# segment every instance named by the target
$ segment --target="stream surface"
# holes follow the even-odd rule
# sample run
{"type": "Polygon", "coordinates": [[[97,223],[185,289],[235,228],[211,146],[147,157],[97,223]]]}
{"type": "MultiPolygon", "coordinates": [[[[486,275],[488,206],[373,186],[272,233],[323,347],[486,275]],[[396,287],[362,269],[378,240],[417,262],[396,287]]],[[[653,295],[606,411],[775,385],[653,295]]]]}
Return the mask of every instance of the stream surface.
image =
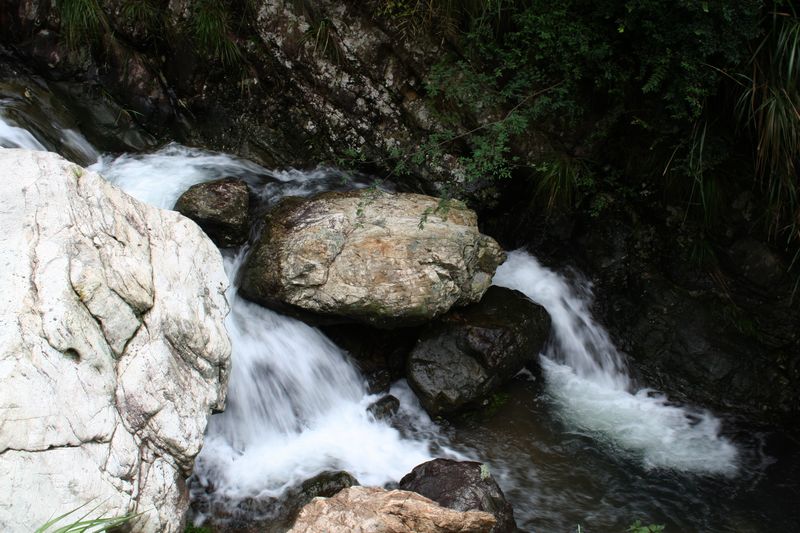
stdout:
{"type": "MultiPolygon", "coordinates": [[[[436,456],[486,461],[514,507],[518,525],[525,530],[545,533],[574,532],[622,532],[635,520],[666,525],[666,532],[796,532],[800,523],[800,453],[777,429],[756,428],[729,415],[717,416],[697,406],[677,405],[656,391],[637,386],[627,372],[625,359],[591,313],[591,287],[579,278],[568,280],[523,251],[512,252],[496,274],[495,284],[517,289],[547,309],[553,321],[551,339],[540,355],[541,371],[520,373],[485,409],[448,421],[432,421],[421,408],[405,381],[393,384],[392,393],[402,401],[396,427],[370,418],[365,408],[379,397],[367,394],[364,381],[352,359],[316,329],[237,297],[236,277],[249,248],[223,251],[225,267],[232,282],[228,295],[232,310],[226,322],[234,349],[227,410],[211,417],[203,450],[196,463],[192,489],[224,506],[248,497],[277,497],[301,481],[326,470],[347,470],[366,486],[396,482],[416,465],[436,456]]],[[[285,195],[310,195],[323,191],[367,186],[371,181],[332,169],[273,171],[237,157],[171,144],[146,154],[99,155],[83,136],[71,130],[48,136],[97,161],[91,167],[139,200],[170,210],[181,193],[194,184],[230,176],[243,177],[254,191],[260,213],[285,195]]],[[[56,150],[45,137],[18,126],[3,110],[14,102],[0,100],[0,146],[56,150]]]]}

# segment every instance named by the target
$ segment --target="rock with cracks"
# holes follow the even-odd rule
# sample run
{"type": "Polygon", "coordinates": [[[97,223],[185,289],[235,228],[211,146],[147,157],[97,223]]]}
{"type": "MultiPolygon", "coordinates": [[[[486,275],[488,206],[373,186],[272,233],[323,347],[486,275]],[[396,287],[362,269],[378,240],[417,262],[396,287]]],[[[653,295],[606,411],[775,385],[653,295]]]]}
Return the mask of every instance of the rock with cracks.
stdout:
{"type": "Polygon", "coordinates": [[[342,320],[353,320],[383,327],[394,327],[422,323],[456,306],[478,301],[490,285],[495,269],[505,259],[505,254],[494,240],[478,232],[476,213],[454,200],[443,206],[437,198],[415,194],[396,194],[370,190],[345,193],[326,193],[311,199],[288,198],[283,201],[268,216],[262,237],[245,266],[240,292],[247,298],[284,310],[293,309],[342,320]]]}
{"type": "Polygon", "coordinates": [[[478,511],[461,512],[441,507],[434,502],[413,492],[364,487],[352,487],[343,490],[331,498],[316,498],[302,509],[290,533],[484,533],[491,530],[496,520],[491,514],[478,511]]]}
{"type": "Polygon", "coordinates": [[[185,481],[202,444],[210,410],[224,408],[231,347],[222,321],[228,310],[224,292],[228,284],[219,252],[195,224],[177,213],[144,206],[94,174],[50,153],[0,149],[0,257],[5,273],[0,279],[0,487],[0,531],[31,532],[53,517],[80,508],[70,522],[90,511],[90,517],[141,513],[132,529],[147,532],[179,532],[188,503],[185,481]]]}

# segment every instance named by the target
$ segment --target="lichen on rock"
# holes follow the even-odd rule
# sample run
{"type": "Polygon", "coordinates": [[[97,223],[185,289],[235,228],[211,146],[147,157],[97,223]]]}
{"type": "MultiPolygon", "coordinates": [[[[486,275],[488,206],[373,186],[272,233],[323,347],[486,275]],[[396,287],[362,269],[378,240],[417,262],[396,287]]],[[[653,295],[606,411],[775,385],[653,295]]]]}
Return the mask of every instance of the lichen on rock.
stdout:
{"type": "Polygon", "coordinates": [[[495,240],[478,232],[476,213],[455,200],[442,207],[439,199],[422,195],[362,190],[345,193],[325,193],[308,200],[293,198],[285,199],[268,215],[263,235],[245,265],[241,288],[241,294],[250,299],[283,309],[294,308],[331,318],[359,321],[382,327],[393,327],[422,323],[449,310],[452,306],[465,305],[479,300],[490,285],[495,269],[506,256],[495,240]]]}

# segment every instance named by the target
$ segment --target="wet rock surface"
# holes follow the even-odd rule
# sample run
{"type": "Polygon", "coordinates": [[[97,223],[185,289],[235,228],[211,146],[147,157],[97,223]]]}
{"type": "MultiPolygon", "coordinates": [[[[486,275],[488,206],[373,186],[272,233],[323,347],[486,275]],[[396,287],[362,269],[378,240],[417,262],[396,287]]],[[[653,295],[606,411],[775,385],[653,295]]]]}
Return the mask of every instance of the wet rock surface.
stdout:
{"type": "Polygon", "coordinates": [[[398,412],[400,405],[400,401],[395,397],[391,395],[385,395],[368,406],[367,411],[377,420],[389,420],[398,412]]]}
{"type": "Polygon", "coordinates": [[[247,497],[234,505],[230,502],[220,498],[212,502],[207,499],[198,491],[193,497],[192,512],[194,516],[202,515],[204,526],[209,527],[216,533],[283,533],[291,527],[301,509],[317,497],[330,498],[347,488],[359,485],[358,481],[348,472],[340,471],[330,471],[321,473],[288,490],[281,497],[247,497]]]}
{"type": "Polygon", "coordinates": [[[421,195],[362,190],[345,193],[325,193],[311,199],[287,198],[268,214],[262,236],[245,264],[240,293],[248,299],[268,305],[293,308],[341,321],[357,321],[383,327],[396,327],[420,324],[455,307],[479,300],[489,286],[496,267],[504,260],[505,254],[493,239],[478,233],[476,214],[459,202],[452,201],[444,210],[436,198],[421,195]]]}
{"type": "Polygon", "coordinates": [[[175,205],[175,210],[196,222],[211,239],[221,247],[230,247],[240,245],[247,241],[249,234],[249,190],[246,182],[236,178],[224,178],[219,180],[194,185],[181,195],[175,205]]]}
{"type": "Polygon", "coordinates": [[[319,328],[337,345],[351,356],[367,382],[368,390],[371,394],[388,391],[391,383],[405,376],[405,360],[417,341],[420,328],[401,328],[390,330],[379,329],[360,324],[324,325],[319,328]]]}
{"type": "Polygon", "coordinates": [[[492,286],[478,304],[452,311],[423,330],[407,361],[407,379],[426,410],[433,415],[452,413],[478,401],[519,372],[526,364],[534,361],[549,336],[550,319],[545,310],[516,291],[492,286]]]}
{"type": "Polygon", "coordinates": [[[399,485],[400,489],[419,493],[445,507],[460,511],[476,510],[491,513],[498,521],[489,531],[493,533],[512,533],[517,531],[512,508],[497,483],[491,475],[487,466],[477,462],[467,461],[456,461],[445,459],[435,459],[415,467],[409,474],[402,478],[399,485]]]}
{"type": "Polygon", "coordinates": [[[592,274],[596,297],[596,316],[602,317],[617,344],[628,356],[631,368],[638,373],[641,382],[665,392],[673,399],[776,421],[791,419],[800,407],[800,361],[794,356],[800,348],[800,312],[791,299],[793,281],[787,273],[787,264],[774,249],[749,237],[731,238],[726,249],[715,253],[716,262],[705,270],[687,261],[692,248],[673,250],[664,231],[651,224],[634,224],[619,215],[582,229],[578,237],[584,257],[581,269],[592,274]]]}

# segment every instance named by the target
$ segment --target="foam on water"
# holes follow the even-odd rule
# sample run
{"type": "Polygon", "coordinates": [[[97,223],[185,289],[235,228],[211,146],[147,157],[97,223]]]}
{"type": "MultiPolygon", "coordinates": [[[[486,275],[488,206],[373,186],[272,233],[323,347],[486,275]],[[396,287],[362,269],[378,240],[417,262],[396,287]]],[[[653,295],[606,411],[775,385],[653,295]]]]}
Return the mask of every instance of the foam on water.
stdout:
{"type": "Polygon", "coordinates": [[[644,466],[695,472],[734,474],[737,469],[737,450],[728,440],[720,436],[720,422],[708,412],[670,404],[665,396],[648,389],[635,390],[625,368],[624,359],[612,343],[608,334],[592,317],[589,307],[590,286],[585,281],[572,285],[556,273],[541,266],[533,256],[521,251],[508,253],[508,260],[497,269],[494,284],[518,290],[546,309],[552,318],[552,337],[541,358],[548,393],[558,407],[564,419],[574,430],[590,434],[640,459],[644,466]]]}
{"type": "MultiPolygon", "coordinates": [[[[404,436],[384,422],[374,420],[365,408],[378,397],[367,395],[363,380],[342,351],[314,328],[239,298],[233,285],[227,295],[232,308],[226,323],[233,349],[227,409],[210,418],[205,444],[195,464],[195,478],[201,487],[214,486],[214,497],[233,502],[249,496],[277,496],[290,487],[318,473],[328,470],[348,470],[363,484],[378,485],[397,480],[416,465],[432,458],[427,438],[404,436]]],[[[269,195],[310,194],[329,187],[330,171],[272,173],[255,164],[234,157],[171,144],[152,154],[103,158],[92,168],[136,198],[159,207],[171,208],[181,193],[192,185],[226,176],[268,175],[270,182],[255,192],[264,201],[270,201],[269,195]]],[[[230,279],[235,280],[247,253],[245,249],[225,256],[225,267],[230,279]]],[[[417,405],[403,407],[415,411],[414,417],[428,419],[417,405]]]]}
{"type": "Polygon", "coordinates": [[[97,172],[132,196],[148,204],[171,210],[180,195],[193,185],[226,177],[239,177],[268,174],[267,170],[252,162],[232,156],[184,146],[172,143],[152,153],[136,154],[125,154],[116,157],[108,155],[101,157],[97,163],[88,168],[97,172]]]}
{"type": "MultiPolygon", "coordinates": [[[[361,378],[340,350],[317,330],[308,325],[237,298],[234,288],[228,296],[233,308],[226,324],[233,343],[234,359],[226,411],[211,418],[205,444],[196,464],[195,474],[201,483],[213,483],[218,494],[234,499],[255,495],[277,496],[287,488],[325,470],[348,470],[363,484],[380,485],[400,478],[416,465],[431,458],[427,441],[402,438],[398,431],[381,422],[373,420],[365,408],[378,397],[367,395],[361,378]]],[[[235,257],[226,257],[226,267],[232,276],[240,267],[245,253],[240,253],[235,257]]]]}

